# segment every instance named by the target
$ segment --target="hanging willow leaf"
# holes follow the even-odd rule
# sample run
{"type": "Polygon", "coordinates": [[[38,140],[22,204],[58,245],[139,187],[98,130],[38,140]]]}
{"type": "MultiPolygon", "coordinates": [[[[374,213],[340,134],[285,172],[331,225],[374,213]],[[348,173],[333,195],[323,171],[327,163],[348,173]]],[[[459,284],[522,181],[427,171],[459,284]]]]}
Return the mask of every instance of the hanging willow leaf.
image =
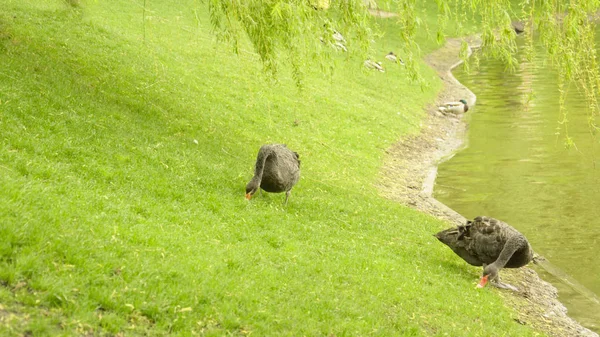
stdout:
{"type": "MultiPolygon", "coordinates": [[[[423,21],[417,8],[424,3],[416,0],[206,0],[209,7],[212,26],[218,38],[231,44],[235,52],[239,52],[240,41],[247,38],[260,58],[266,71],[275,76],[282,60],[289,62],[295,82],[301,87],[305,68],[317,66],[326,72],[333,68],[333,57],[336,32],[345,38],[347,51],[367,58],[372,49],[376,29],[369,18],[368,8],[384,8],[395,12],[409,78],[424,84],[415,61],[421,57],[415,35],[423,21]]],[[[543,44],[549,63],[559,69],[558,77],[561,111],[563,115],[562,124],[567,138],[567,111],[564,106],[567,85],[572,82],[585,94],[590,112],[589,125],[595,127],[595,116],[599,114],[598,101],[600,83],[595,38],[596,13],[600,7],[600,0],[435,0],[438,13],[438,30],[435,35],[441,44],[445,38],[445,24],[450,20],[455,20],[461,28],[469,19],[480,27],[482,43],[481,50],[486,55],[502,60],[509,70],[517,67],[516,51],[516,35],[512,22],[516,17],[525,21],[527,43],[526,59],[533,60],[533,34],[543,44]]]]}

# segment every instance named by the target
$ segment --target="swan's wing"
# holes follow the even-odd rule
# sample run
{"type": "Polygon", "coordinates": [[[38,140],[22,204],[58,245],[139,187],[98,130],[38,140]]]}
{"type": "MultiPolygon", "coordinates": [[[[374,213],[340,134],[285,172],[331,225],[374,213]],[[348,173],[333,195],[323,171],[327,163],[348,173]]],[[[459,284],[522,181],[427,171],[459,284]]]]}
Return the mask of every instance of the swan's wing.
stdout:
{"type": "Polygon", "coordinates": [[[471,239],[469,247],[473,254],[476,254],[484,263],[492,263],[498,258],[506,242],[506,237],[505,224],[502,222],[493,218],[483,217],[478,217],[473,220],[470,230],[470,235],[471,239]]]}

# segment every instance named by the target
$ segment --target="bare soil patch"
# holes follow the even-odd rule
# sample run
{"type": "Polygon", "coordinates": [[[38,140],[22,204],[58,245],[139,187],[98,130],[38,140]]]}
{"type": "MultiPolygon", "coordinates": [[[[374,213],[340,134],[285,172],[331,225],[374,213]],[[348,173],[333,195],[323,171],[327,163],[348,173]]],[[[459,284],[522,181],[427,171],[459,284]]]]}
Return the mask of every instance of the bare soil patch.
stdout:
{"type": "MultiPolygon", "coordinates": [[[[442,102],[466,99],[470,107],[475,104],[476,98],[472,92],[457,81],[450,71],[460,64],[459,53],[462,40],[466,41],[471,47],[478,47],[481,41],[476,37],[461,39],[449,39],[445,46],[427,56],[425,60],[438,74],[444,83],[444,87],[433,104],[425,107],[426,115],[421,133],[401,140],[388,149],[378,186],[384,196],[449,222],[449,226],[464,223],[467,219],[432,197],[434,181],[437,173],[437,164],[449,158],[463,145],[467,128],[464,114],[457,115],[440,113],[437,108],[442,102]]],[[[518,287],[518,292],[496,289],[510,306],[516,309],[518,316],[515,320],[517,324],[529,325],[551,336],[569,337],[574,336],[599,336],[568,317],[566,308],[558,301],[556,288],[541,279],[533,269],[525,267],[516,270],[506,269],[502,271],[503,280],[518,287]]]]}

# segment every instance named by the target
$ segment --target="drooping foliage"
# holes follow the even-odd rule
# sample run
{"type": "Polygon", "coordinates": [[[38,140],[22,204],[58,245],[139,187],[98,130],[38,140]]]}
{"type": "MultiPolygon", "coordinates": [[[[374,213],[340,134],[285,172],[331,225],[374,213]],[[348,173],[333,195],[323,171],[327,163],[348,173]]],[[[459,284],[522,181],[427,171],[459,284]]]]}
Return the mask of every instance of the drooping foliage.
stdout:
{"type": "Polygon", "coordinates": [[[340,33],[343,38],[350,37],[349,41],[353,41],[353,49],[366,54],[371,40],[372,32],[369,26],[368,13],[361,1],[350,0],[340,1],[333,1],[330,8],[328,2],[319,0],[312,1],[302,0],[208,0],[212,24],[219,39],[231,43],[235,51],[239,52],[239,43],[241,35],[246,35],[252,44],[255,52],[259,55],[267,71],[275,75],[281,61],[279,51],[284,51],[285,59],[292,68],[294,79],[301,86],[302,74],[302,66],[315,59],[325,69],[328,60],[335,49],[330,47],[336,43],[335,34],[340,33]]]}
{"type": "MultiPolygon", "coordinates": [[[[347,39],[348,53],[358,53],[361,57],[368,58],[371,44],[377,31],[374,21],[369,20],[369,10],[381,9],[398,14],[393,18],[400,26],[409,76],[418,81],[420,77],[413,61],[419,54],[418,41],[415,41],[416,30],[422,28],[421,10],[426,2],[410,0],[208,0],[213,26],[219,38],[231,42],[237,52],[241,36],[246,35],[261,58],[266,70],[275,75],[281,60],[287,61],[298,84],[301,85],[303,68],[317,64],[324,70],[331,69],[331,58],[336,49],[330,47],[335,43],[334,34],[339,31],[347,39]]],[[[570,85],[575,84],[585,95],[588,101],[590,129],[595,132],[598,128],[595,119],[599,112],[598,99],[600,84],[595,37],[596,12],[600,6],[600,0],[435,0],[440,24],[435,36],[439,42],[443,42],[445,24],[452,20],[459,29],[466,23],[479,25],[482,42],[481,50],[487,55],[503,60],[509,70],[516,67],[516,34],[511,22],[520,21],[524,23],[527,42],[526,53],[532,54],[534,38],[542,43],[550,64],[558,69],[559,77],[560,105],[562,114],[561,131],[568,145],[572,145],[568,133],[568,117],[564,104],[570,85]]]]}

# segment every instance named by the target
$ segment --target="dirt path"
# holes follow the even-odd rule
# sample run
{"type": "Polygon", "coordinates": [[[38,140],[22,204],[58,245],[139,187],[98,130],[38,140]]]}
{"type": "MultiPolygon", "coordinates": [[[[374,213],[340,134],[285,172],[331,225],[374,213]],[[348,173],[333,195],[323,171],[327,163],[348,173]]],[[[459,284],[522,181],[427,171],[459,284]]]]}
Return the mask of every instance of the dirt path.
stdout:
{"type": "MultiPolygon", "coordinates": [[[[437,98],[436,102],[425,108],[427,115],[423,122],[424,126],[420,134],[402,140],[387,150],[387,156],[382,169],[382,177],[378,185],[381,192],[386,197],[447,221],[449,226],[459,223],[464,223],[466,219],[432,197],[433,186],[437,171],[437,165],[448,158],[462,146],[467,126],[462,116],[444,115],[437,111],[438,104],[447,101],[456,101],[462,98],[466,99],[470,106],[475,104],[476,97],[472,92],[457,81],[450,71],[461,63],[458,57],[462,39],[451,39],[440,49],[427,56],[425,60],[438,74],[444,83],[444,88],[437,98]]],[[[531,326],[552,336],[598,336],[597,334],[583,327],[574,320],[567,316],[565,307],[557,299],[557,289],[540,278],[534,270],[526,267],[515,270],[507,269],[503,271],[503,279],[519,288],[519,292],[498,290],[508,305],[514,307],[518,313],[517,323],[531,326]]],[[[466,38],[469,45],[475,48],[481,42],[476,38],[466,38]]]]}

